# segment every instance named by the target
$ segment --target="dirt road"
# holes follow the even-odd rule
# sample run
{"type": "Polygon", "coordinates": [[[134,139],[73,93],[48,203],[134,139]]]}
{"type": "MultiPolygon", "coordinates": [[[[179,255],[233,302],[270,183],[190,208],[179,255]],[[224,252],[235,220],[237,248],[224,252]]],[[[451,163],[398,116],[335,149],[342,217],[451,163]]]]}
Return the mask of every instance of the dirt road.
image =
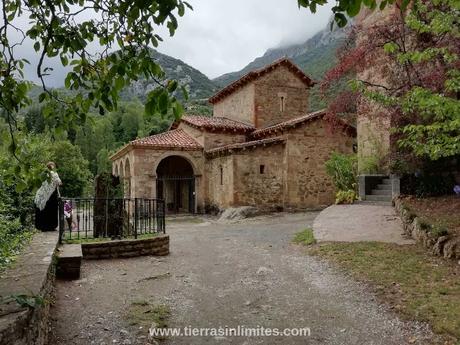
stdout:
{"type": "Polygon", "coordinates": [[[424,324],[401,321],[390,311],[378,303],[367,287],[353,280],[313,257],[306,255],[304,248],[291,244],[293,234],[311,226],[317,213],[280,214],[243,221],[235,224],[218,224],[213,221],[200,222],[195,219],[168,223],[167,230],[171,237],[171,255],[163,258],[146,257],[120,260],[85,261],[81,280],[72,282],[58,282],[56,303],[52,311],[54,316],[52,344],[126,344],[155,344],[155,340],[149,340],[147,327],[141,323],[133,324],[133,318],[150,316],[148,311],[141,315],[133,315],[132,305],[166,306],[170,310],[169,327],[228,327],[303,328],[308,327],[311,332],[310,337],[231,337],[219,336],[197,337],[173,337],[159,342],[166,344],[371,344],[393,345],[429,343],[430,333],[424,324]]]}

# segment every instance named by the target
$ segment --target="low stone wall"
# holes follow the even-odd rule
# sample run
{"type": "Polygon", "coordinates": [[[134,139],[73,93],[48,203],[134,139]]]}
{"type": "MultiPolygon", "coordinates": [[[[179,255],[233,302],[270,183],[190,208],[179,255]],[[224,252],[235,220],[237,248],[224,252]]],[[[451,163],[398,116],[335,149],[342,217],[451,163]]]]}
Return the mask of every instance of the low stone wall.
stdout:
{"type": "Polygon", "coordinates": [[[133,257],[147,255],[164,256],[169,254],[169,235],[160,235],[152,238],[142,239],[116,240],[104,242],[83,243],[82,246],[83,259],[98,259],[121,258],[133,257]]]}
{"type": "Polygon", "coordinates": [[[460,238],[448,235],[437,237],[430,233],[422,224],[419,218],[410,213],[404,206],[400,198],[396,198],[394,201],[394,206],[402,221],[404,232],[409,236],[410,236],[429,250],[435,255],[451,259],[460,259],[460,238]]]}
{"type": "Polygon", "coordinates": [[[0,281],[0,296],[5,299],[0,302],[0,345],[43,345],[47,343],[48,337],[50,304],[53,297],[53,289],[55,277],[55,266],[53,257],[58,238],[58,232],[36,233],[31,242],[13,265],[2,274],[0,281]],[[40,298],[44,303],[33,308],[18,305],[10,296],[26,295],[40,298]]]}

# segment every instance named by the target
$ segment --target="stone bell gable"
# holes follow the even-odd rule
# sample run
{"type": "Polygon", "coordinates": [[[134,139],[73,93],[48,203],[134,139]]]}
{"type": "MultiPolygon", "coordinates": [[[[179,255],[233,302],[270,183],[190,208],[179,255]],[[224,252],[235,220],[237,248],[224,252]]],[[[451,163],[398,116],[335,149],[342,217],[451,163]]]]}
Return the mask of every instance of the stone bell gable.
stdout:
{"type": "Polygon", "coordinates": [[[306,114],[308,110],[309,89],[315,84],[304,72],[287,58],[282,58],[259,70],[252,71],[226,87],[210,98],[209,102],[213,105],[213,116],[218,117],[224,117],[250,124],[257,128],[265,127],[291,119],[306,114]]]}

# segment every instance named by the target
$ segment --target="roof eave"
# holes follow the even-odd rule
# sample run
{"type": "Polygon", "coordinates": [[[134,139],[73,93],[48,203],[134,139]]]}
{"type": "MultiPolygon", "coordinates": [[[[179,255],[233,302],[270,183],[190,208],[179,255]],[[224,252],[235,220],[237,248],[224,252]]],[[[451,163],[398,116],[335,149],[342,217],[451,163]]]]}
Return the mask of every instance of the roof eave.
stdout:
{"type": "Polygon", "coordinates": [[[226,147],[217,148],[209,150],[210,151],[205,151],[205,155],[212,158],[216,156],[230,154],[234,151],[240,151],[254,148],[262,146],[269,146],[279,144],[285,144],[286,140],[287,139],[279,137],[277,138],[272,138],[249,145],[240,145],[242,146],[234,145],[230,145],[226,147]]]}
{"type": "Polygon", "coordinates": [[[108,158],[112,161],[114,161],[118,159],[130,151],[134,148],[134,145],[132,143],[128,143],[108,158]]]}

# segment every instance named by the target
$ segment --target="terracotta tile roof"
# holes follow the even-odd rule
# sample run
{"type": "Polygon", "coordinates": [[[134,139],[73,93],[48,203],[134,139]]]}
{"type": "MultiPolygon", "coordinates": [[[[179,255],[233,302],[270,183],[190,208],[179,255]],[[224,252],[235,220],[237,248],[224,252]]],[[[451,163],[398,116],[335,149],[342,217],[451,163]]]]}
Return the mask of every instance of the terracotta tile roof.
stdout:
{"type": "Polygon", "coordinates": [[[205,152],[207,156],[212,156],[221,153],[230,153],[235,150],[240,150],[253,147],[270,145],[275,144],[283,143],[287,139],[280,137],[276,137],[274,138],[269,138],[240,143],[232,144],[219,147],[211,149],[205,152]]]}
{"type": "Polygon", "coordinates": [[[325,110],[322,110],[311,113],[295,118],[267,127],[256,130],[251,133],[251,137],[255,138],[259,138],[269,134],[287,129],[291,128],[303,123],[317,118],[322,117],[326,114],[325,110]]]}
{"type": "Polygon", "coordinates": [[[130,142],[130,145],[137,147],[144,146],[148,147],[163,148],[181,148],[187,150],[191,150],[202,149],[202,146],[192,137],[185,132],[181,129],[175,129],[166,132],[135,140],[130,142]]]}
{"type": "Polygon", "coordinates": [[[175,129],[166,132],[151,136],[134,140],[127,144],[110,157],[111,160],[115,160],[122,156],[134,148],[148,148],[169,149],[192,150],[200,150],[204,148],[182,129],[175,129]]]}
{"type": "MultiPolygon", "coordinates": [[[[314,112],[298,117],[267,127],[256,130],[251,133],[250,137],[254,139],[259,139],[265,136],[284,131],[289,129],[294,128],[301,124],[318,118],[322,118],[327,114],[325,109],[314,112]]],[[[348,134],[352,136],[356,136],[356,128],[351,125],[345,121],[341,119],[334,119],[333,121],[337,127],[344,129],[348,134]]]]}
{"type": "MultiPolygon", "coordinates": [[[[181,122],[182,121],[193,127],[204,130],[217,131],[227,131],[241,133],[247,133],[251,132],[255,129],[253,125],[238,121],[229,119],[224,117],[211,117],[199,115],[186,115],[181,118],[181,122]]],[[[175,122],[170,128],[177,128],[180,122],[175,122]]]]}
{"type": "Polygon", "coordinates": [[[233,82],[221,90],[209,99],[209,102],[212,104],[216,103],[241,87],[258,78],[273,70],[282,65],[286,66],[295,74],[309,87],[313,86],[316,83],[310,79],[301,69],[290,60],[285,57],[280,59],[279,59],[261,69],[249,72],[239,79],[233,82]]]}

